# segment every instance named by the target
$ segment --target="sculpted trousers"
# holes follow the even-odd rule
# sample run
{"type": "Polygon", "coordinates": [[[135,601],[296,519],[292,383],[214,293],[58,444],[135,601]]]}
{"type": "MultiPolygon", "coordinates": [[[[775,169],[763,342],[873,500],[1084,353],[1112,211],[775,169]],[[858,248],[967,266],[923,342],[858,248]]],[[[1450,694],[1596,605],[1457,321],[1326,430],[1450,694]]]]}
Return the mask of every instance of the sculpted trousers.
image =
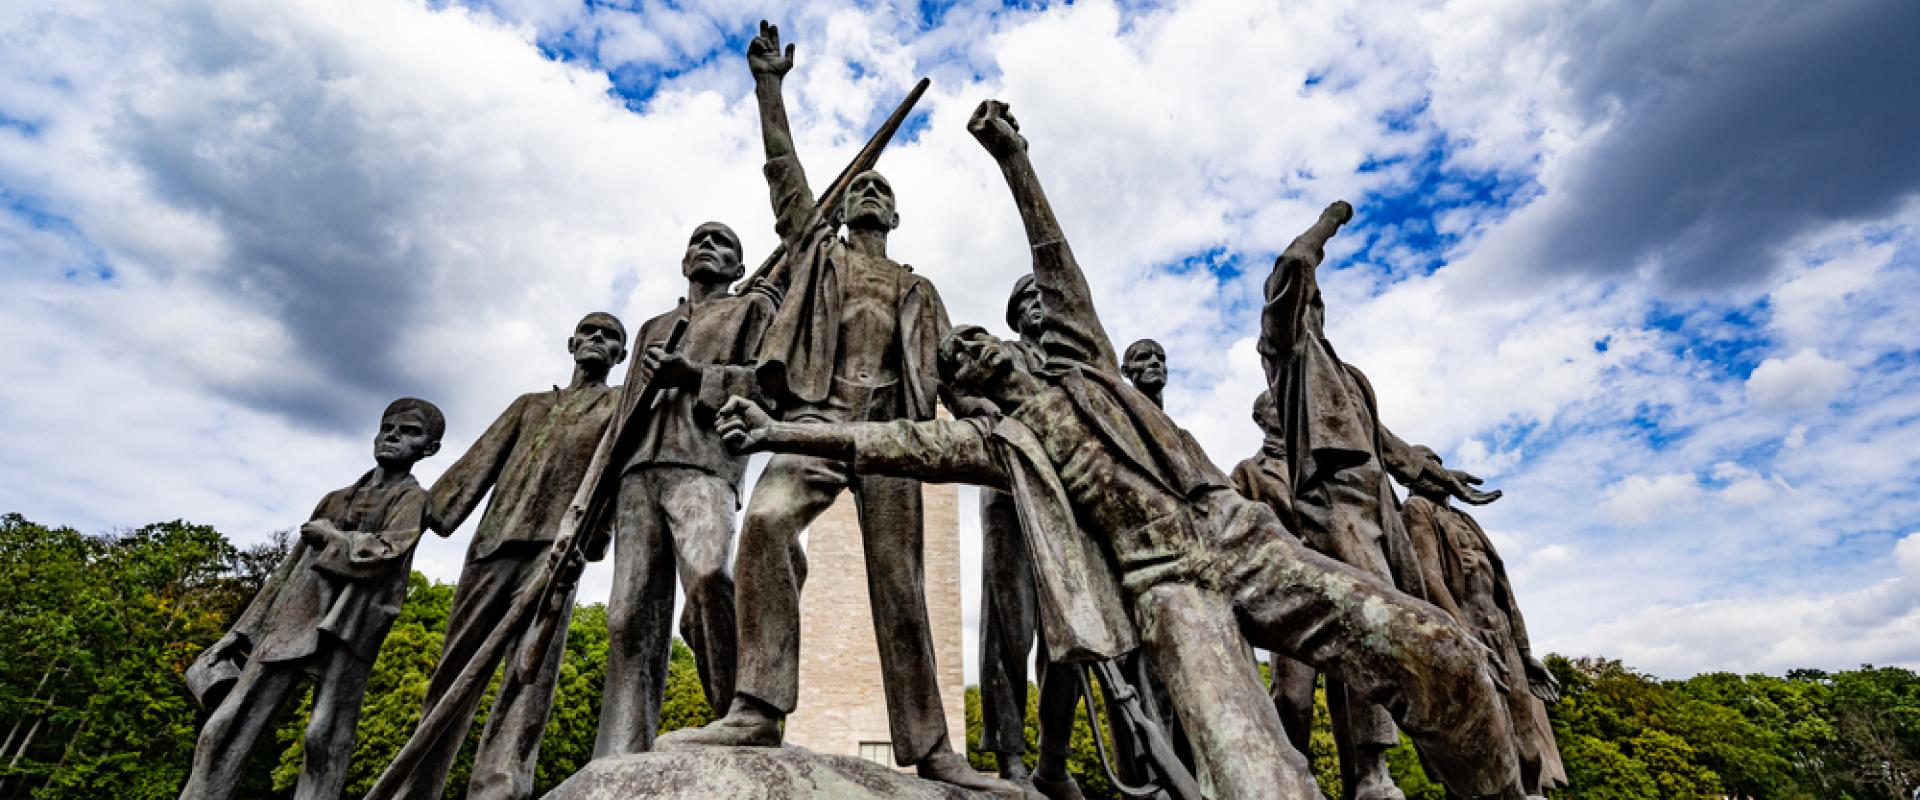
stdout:
{"type": "Polygon", "coordinates": [[[1435,777],[1456,793],[1470,798],[1515,797],[1518,773],[1510,726],[1478,643],[1437,608],[1398,591],[1386,581],[1307,549],[1290,537],[1268,509],[1244,501],[1208,504],[1212,569],[1204,582],[1161,583],[1142,592],[1135,600],[1135,615],[1148,655],[1167,683],[1177,714],[1185,724],[1203,771],[1219,798],[1318,798],[1303,757],[1290,743],[1237,630],[1252,645],[1296,659],[1339,680],[1362,702],[1394,710],[1392,717],[1434,763],[1435,777]]]}
{"type": "Polygon", "coordinates": [[[608,606],[609,656],[595,757],[649,751],[656,735],[669,664],[676,570],[687,597],[680,624],[680,635],[693,651],[705,697],[715,712],[724,713],[733,699],[736,659],[734,581],[730,569],[736,494],[727,480],[698,469],[664,466],[637,469],[624,474],[619,491],[613,587],[608,606]]]}
{"type": "Polygon", "coordinates": [[[1271,679],[1270,696],[1289,740],[1311,765],[1313,758],[1311,747],[1311,729],[1315,710],[1314,693],[1317,673],[1312,667],[1293,659],[1277,654],[1269,654],[1269,662],[1271,679]]]}
{"type": "MultiPolygon", "coordinates": [[[[571,595],[565,599],[566,611],[535,674],[523,675],[518,667],[524,640],[507,648],[502,659],[507,667],[480,741],[466,797],[470,800],[524,800],[532,795],[539,748],[554,698],[572,606],[571,595]]],[[[549,543],[510,543],[487,558],[467,561],[457,585],[442,653],[429,683],[423,716],[441,702],[448,688],[508,610],[514,598],[548,556],[549,543]]],[[[457,720],[394,795],[407,800],[436,800],[442,796],[451,769],[466,738],[481,697],[476,696],[455,711],[457,720]]]]}
{"type": "MultiPolygon", "coordinates": [[[[1303,540],[1321,553],[1387,581],[1396,580],[1386,550],[1389,539],[1406,539],[1391,497],[1381,497],[1382,482],[1388,479],[1375,460],[1364,465],[1336,472],[1326,480],[1304,483],[1294,499],[1303,540]]],[[[1338,679],[1330,679],[1327,686],[1328,705],[1343,779],[1350,798],[1358,779],[1374,771],[1384,772],[1384,751],[1398,744],[1398,734],[1386,709],[1364,703],[1338,679]]],[[[1307,715],[1311,719],[1310,691],[1307,715]]]]}
{"type": "Polygon", "coordinates": [[[770,459],[752,492],[737,556],[736,600],[739,611],[739,670],[736,692],[758,699],[782,712],[791,712],[797,704],[800,639],[799,600],[807,569],[798,535],[845,489],[852,489],[856,501],[894,753],[899,765],[916,764],[945,740],[945,718],[939,695],[924,589],[922,509],[919,481],[854,473],[846,462],[783,454],[770,459]]]}
{"type": "Polygon", "coordinates": [[[336,800],[344,792],[357,721],[372,665],[352,654],[323,633],[321,651],[307,660],[284,662],[249,661],[226,696],[205,723],[195,748],[192,769],[180,800],[226,800],[233,796],[260,739],[272,736],[275,712],[299,689],[310,673],[316,680],[312,714],[304,735],[302,770],[295,791],[295,800],[336,800]]]}
{"type": "Polygon", "coordinates": [[[1041,751],[1060,757],[1070,752],[1070,737],[1079,698],[1078,670],[1074,666],[1050,662],[1043,638],[1038,640],[1038,607],[1030,557],[1011,494],[983,487],[980,491],[983,542],[982,607],[980,681],[983,724],[979,748],[1003,758],[1018,758],[1026,752],[1025,723],[1029,682],[1028,654],[1037,648],[1042,673],[1039,685],[1039,735],[1041,751]]]}

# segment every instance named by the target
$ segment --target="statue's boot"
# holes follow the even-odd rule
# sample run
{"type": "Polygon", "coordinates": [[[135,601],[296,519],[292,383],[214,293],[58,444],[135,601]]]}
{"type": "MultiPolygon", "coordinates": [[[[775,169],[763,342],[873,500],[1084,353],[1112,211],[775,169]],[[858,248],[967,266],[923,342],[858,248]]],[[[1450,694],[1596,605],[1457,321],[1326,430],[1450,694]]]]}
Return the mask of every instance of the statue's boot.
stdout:
{"type": "Polygon", "coordinates": [[[914,765],[918,776],[923,779],[944,783],[966,789],[985,792],[1010,800],[1025,800],[1026,792],[1017,784],[977,772],[967,760],[943,742],[934,751],[914,765]]]}
{"type": "Polygon", "coordinates": [[[1034,774],[1032,778],[1032,785],[1048,800],[1085,800],[1084,796],[1073,778],[1069,775],[1064,775],[1056,780],[1047,778],[1039,774],[1034,774]]]}
{"type": "Polygon", "coordinates": [[[737,695],[724,717],[699,728],[678,729],[659,738],[658,745],[663,749],[691,746],[779,747],[782,742],[781,715],[768,706],[744,695],[737,695]]]}
{"type": "Polygon", "coordinates": [[[1000,777],[1009,781],[1018,782],[1025,781],[1031,773],[1019,753],[996,753],[996,761],[999,766],[1000,777]]]}
{"type": "Polygon", "coordinates": [[[1365,774],[1360,778],[1351,796],[1355,800],[1406,800],[1406,796],[1394,783],[1386,764],[1384,750],[1371,755],[1365,774]]]}

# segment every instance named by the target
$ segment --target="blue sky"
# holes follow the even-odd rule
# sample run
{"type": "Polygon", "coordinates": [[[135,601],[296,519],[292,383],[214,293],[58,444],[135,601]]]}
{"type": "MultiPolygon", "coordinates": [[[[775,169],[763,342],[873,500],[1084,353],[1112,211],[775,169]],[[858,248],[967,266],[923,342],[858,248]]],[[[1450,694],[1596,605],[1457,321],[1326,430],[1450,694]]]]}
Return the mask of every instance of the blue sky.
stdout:
{"type": "MultiPolygon", "coordinates": [[[[1501,545],[1542,648],[1613,656],[1661,674],[1920,662],[1919,474],[1920,331],[1920,108],[1907,84],[1920,56],[1900,43],[1920,11],[1898,0],[1735,3],[1282,2],[1000,4],[409,2],[300,3],[176,0],[133,7],[77,0],[0,11],[0,370],[0,509],[96,531],[185,516],[249,541],[297,523],[318,494],[357,475],[377,410],[399,393],[431,397],[448,410],[450,449],[464,446],[515,394],[566,380],[561,340],[582,311],[605,307],[636,325],[680,296],[677,251],[695,223],[728,220],[757,254],[773,244],[743,44],[764,15],[800,48],[787,93],[802,154],[816,181],[831,176],[919,75],[935,84],[885,162],[905,217],[892,251],[940,285],[954,319],[998,326],[1005,290],[1026,266],[1018,222],[990,161],[962,131],[965,115],[986,96],[1011,102],[1116,338],[1158,337],[1173,356],[1170,408],[1226,467],[1258,446],[1247,408],[1260,387],[1253,316],[1271,256],[1334,198],[1359,208],[1324,267],[1332,338],[1378,387],[1386,423],[1508,492],[1477,515],[1501,545]]],[[[465,535],[424,545],[417,565],[443,580],[456,575],[465,535]]]]}

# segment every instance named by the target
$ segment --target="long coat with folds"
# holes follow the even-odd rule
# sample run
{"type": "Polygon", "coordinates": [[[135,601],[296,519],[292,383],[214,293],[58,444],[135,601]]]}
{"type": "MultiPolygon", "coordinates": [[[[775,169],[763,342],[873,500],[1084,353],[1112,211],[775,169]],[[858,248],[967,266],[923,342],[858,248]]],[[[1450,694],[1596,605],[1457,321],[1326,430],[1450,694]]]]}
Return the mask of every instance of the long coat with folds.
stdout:
{"type": "Polygon", "coordinates": [[[316,654],[328,638],[339,642],[364,661],[372,662],[404,600],[409,566],[425,521],[428,495],[411,475],[378,487],[371,486],[371,470],[351,486],[330,492],[317,505],[311,519],[332,521],[342,532],[318,548],[298,540],[231,629],[251,644],[250,658],[266,662],[294,661],[316,654]]]}
{"type": "MultiPolygon", "coordinates": [[[[783,298],[760,343],[758,379],[766,398],[782,410],[825,402],[831,391],[840,342],[843,267],[847,245],[828,224],[800,231],[814,206],[797,158],[789,156],[771,160],[764,166],[776,212],[776,229],[787,243],[791,254],[786,269],[773,280],[783,298]]],[[[921,420],[934,418],[938,399],[937,348],[951,326],[946,311],[933,282],[907,270],[894,312],[897,322],[889,349],[899,357],[900,403],[891,418],[921,420]]]]}

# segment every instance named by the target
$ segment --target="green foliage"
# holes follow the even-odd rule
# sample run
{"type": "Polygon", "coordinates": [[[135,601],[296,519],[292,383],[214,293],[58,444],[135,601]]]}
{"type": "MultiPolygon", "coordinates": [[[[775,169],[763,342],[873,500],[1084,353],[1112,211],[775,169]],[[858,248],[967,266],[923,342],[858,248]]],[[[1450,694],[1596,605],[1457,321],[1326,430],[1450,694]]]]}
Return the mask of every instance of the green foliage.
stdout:
{"type": "Polygon", "coordinates": [[[226,623],[264,576],[242,561],[242,555],[211,528],[175,521],[110,536],[84,536],[70,529],[42,527],[13,514],[0,517],[0,640],[9,643],[0,657],[0,744],[0,796],[158,798],[176,795],[188,768],[199,710],[178,677],[196,654],[222,634],[226,623]]]}
{"type": "MultiPolygon", "coordinates": [[[[202,711],[188,694],[180,675],[200,651],[220,637],[286,550],[286,538],[241,551],[206,526],[171,521],[113,535],[90,535],[0,515],[0,687],[0,798],[172,798],[185,780],[202,711]]],[[[1920,676],[1906,669],[1870,667],[1836,673],[1800,669],[1781,676],[1710,673],[1679,681],[1657,681],[1614,660],[1547,658],[1564,690],[1549,712],[1574,786],[1556,796],[1584,800],[1669,800],[1722,797],[1762,800],[1890,800],[1910,797],[1920,785],[1920,676]]],[[[359,797],[412,733],[444,636],[454,588],[412,574],[406,603],[375,663],[358,727],[348,794],[359,797]]],[[[568,629],[564,662],[536,776],[536,791],[543,794],[590,759],[597,726],[608,643],[604,606],[578,606],[568,629]]],[[[264,744],[239,794],[251,798],[291,797],[310,698],[288,707],[273,739],[264,744]]],[[[701,692],[691,651],[675,640],[662,712],[662,731],[704,724],[714,717],[701,692]]],[[[1089,797],[1115,797],[1096,756],[1085,707],[1077,715],[1068,766],[1089,797]]],[[[1446,794],[1421,771],[1417,754],[1405,741],[1389,753],[1389,766],[1411,800],[1440,800],[1446,794]]],[[[1322,690],[1311,740],[1314,773],[1329,796],[1339,797],[1336,758],[1322,690]]],[[[462,797],[494,688],[490,688],[444,796],[462,797]]],[[[1030,688],[1026,730],[1030,763],[1037,755],[1037,690],[1030,688]]],[[[966,712],[970,743],[979,740],[979,691],[968,687],[966,712]]],[[[969,748],[968,757],[980,769],[993,769],[992,756],[969,748]]],[[[1105,723],[1104,704],[1096,700],[1096,718],[1105,723]]]]}

